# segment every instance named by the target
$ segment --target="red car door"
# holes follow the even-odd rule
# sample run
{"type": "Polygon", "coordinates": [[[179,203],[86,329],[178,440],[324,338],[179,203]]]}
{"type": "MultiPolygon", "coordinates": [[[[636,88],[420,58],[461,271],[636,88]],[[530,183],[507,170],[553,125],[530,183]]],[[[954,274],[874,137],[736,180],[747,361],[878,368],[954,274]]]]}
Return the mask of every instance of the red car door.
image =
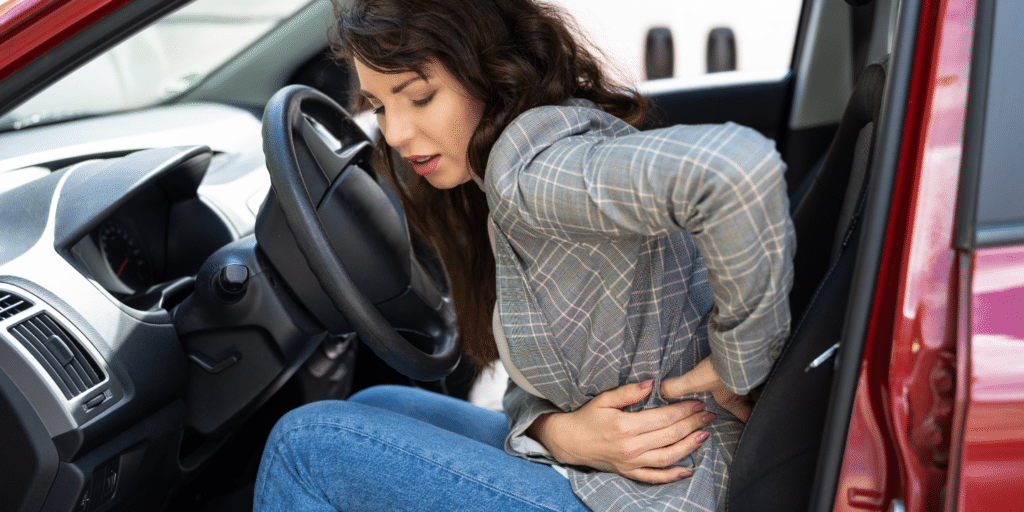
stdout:
{"type": "Polygon", "coordinates": [[[919,4],[913,59],[889,219],[839,481],[833,510],[998,511],[1022,510],[1024,475],[1024,319],[1024,175],[1020,172],[1020,141],[1024,135],[1024,73],[1018,57],[1024,49],[1018,30],[1024,23],[1024,5],[1014,0],[927,0],[902,4],[919,4]]]}
{"type": "Polygon", "coordinates": [[[973,272],[969,293],[964,298],[969,307],[960,359],[963,374],[957,394],[957,413],[953,427],[955,451],[950,466],[950,491],[955,490],[955,510],[1011,511],[1024,509],[1024,394],[1024,198],[1024,175],[1021,171],[1021,141],[1024,137],[1024,66],[1019,62],[1024,45],[1019,28],[1024,25],[1024,4],[1018,1],[979,0],[972,79],[968,107],[957,239],[958,248],[973,250],[973,272]]]}
{"type": "Polygon", "coordinates": [[[128,3],[130,0],[16,0],[0,7],[0,80],[4,79],[57,45],[108,14],[128,3]]]}

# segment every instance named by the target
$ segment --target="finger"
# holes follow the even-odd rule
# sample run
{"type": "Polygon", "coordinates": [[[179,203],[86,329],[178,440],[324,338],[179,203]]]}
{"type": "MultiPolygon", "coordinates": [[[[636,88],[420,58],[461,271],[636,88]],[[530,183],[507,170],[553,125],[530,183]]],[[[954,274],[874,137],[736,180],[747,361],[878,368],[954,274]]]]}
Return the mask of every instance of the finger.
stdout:
{"type": "Polygon", "coordinates": [[[653,379],[649,379],[640,383],[628,384],[606,391],[600,394],[591,401],[595,406],[621,409],[627,406],[638,402],[650,394],[653,386],[653,379]]]}
{"type": "Polygon", "coordinates": [[[645,468],[638,468],[626,471],[620,474],[630,479],[652,484],[661,484],[668,483],[692,476],[692,472],[685,468],[672,468],[660,469],[643,467],[645,468]]]}
{"type": "Polygon", "coordinates": [[[669,446],[649,451],[634,460],[635,464],[656,468],[664,468],[678,462],[693,453],[703,443],[711,436],[708,431],[695,431],[685,437],[679,441],[669,446]]]}
{"type": "Polygon", "coordinates": [[[712,393],[713,397],[718,404],[732,414],[739,420],[745,424],[750,415],[752,410],[752,405],[746,396],[736,394],[724,389],[712,393]]]}
{"type": "Polygon", "coordinates": [[[661,430],[675,425],[681,421],[695,415],[699,417],[699,413],[705,409],[705,404],[695,400],[687,400],[652,409],[629,413],[627,417],[623,420],[628,432],[634,435],[640,435],[661,430]]]}
{"type": "Polygon", "coordinates": [[[674,398],[693,393],[708,391],[715,389],[722,386],[722,384],[711,364],[710,357],[703,360],[691,370],[681,376],[664,380],[661,385],[660,390],[662,396],[668,398],[674,398]]]}
{"type": "MultiPolygon", "coordinates": [[[[638,449],[634,453],[643,458],[642,453],[650,454],[658,450],[676,445],[700,430],[713,421],[716,417],[713,413],[702,411],[686,417],[675,423],[664,428],[649,432],[639,436],[632,441],[638,449]]],[[[679,459],[675,459],[660,465],[651,460],[644,460],[642,465],[649,466],[663,467],[673,463],[679,459]]]]}

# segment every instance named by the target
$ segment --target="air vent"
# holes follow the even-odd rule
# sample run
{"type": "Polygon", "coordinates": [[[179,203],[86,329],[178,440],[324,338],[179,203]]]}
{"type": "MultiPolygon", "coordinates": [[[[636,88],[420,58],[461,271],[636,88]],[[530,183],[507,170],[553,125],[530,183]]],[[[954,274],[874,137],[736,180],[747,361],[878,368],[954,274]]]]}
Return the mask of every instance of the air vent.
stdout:
{"type": "Polygon", "coordinates": [[[26,310],[33,305],[29,301],[18,296],[5,291],[0,290],[0,320],[4,320],[12,317],[17,314],[26,310]]]}
{"type": "Polygon", "coordinates": [[[41,313],[9,329],[10,333],[30,351],[51,376],[63,392],[67,399],[72,399],[103,380],[102,372],[91,358],[82,349],[78,342],[46,313],[41,313]]]}

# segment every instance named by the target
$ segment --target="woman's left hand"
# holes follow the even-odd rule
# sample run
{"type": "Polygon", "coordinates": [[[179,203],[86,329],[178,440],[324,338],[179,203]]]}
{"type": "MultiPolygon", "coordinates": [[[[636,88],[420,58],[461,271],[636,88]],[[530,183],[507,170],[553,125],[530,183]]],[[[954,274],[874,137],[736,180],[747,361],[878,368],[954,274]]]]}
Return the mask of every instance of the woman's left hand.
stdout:
{"type": "Polygon", "coordinates": [[[716,402],[742,422],[746,422],[750,415],[752,406],[747,396],[734,393],[724,385],[712,366],[710,357],[707,357],[691,370],[680,377],[664,380],[661,385],[661,395],[666,398],[676,398],[693,393],[710,391],[716,402]]]}

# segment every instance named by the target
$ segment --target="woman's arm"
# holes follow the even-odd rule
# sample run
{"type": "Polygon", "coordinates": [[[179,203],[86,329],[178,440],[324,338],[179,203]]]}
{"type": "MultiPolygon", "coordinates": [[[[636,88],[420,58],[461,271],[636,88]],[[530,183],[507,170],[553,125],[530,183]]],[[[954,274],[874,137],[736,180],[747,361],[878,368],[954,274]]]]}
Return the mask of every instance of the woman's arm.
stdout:
{"type": "Polygon", "coordinates": [[[577,411],[565,414],[543,399],[528,394],[511,381],[504,400],[511,433],[506,441],[506,452],[538,462],[586,466],[606,472],[613,472],[632,479],[649,483],[666,483],[691,476],[690,470],[670,466],[694,452],[709,435],[700,430],[716,417],[705,410],[704,404],[692,400],[679,402],[660,408],[637,412],[622,412],[622,408],[641,400],[652,391],[652,381],[625,385],[600,394],[577,411]]]}
{"type": "Polygon", "coordinates": [[[690,371],[681,376],[663,381],[660,390],[662,396],[666,398],[678,398],[690,394],[701,392],[711,392],[716,403],[728,411],[740,421],[746,423],[752,411],[752,405],[747,396],[734,393],[724,385],[711,364],[711,358],[706,358],[690,371]]]}
{"type": "Polygon", "coordinates": [[[640,235],[656,236],[678,231],[689,232],[706,265],[716,304],[708,328],[712,352],[710,363],[726,388],[742,396],[765,378],[789,328],[788,292],[791,286],[795,239],[783,177],[785,168],[772,142],[753,130],[730,124],[714,126],[679,126],[640,133],[596,110],[576,107],[548,107],[524,113],[509,129],[492,151],[487,180],[493,196],[502,198],[491,203],[493,217],[512,240],[521,237],[549,237],[570,240],[604,239],[640,235]]]}
{"type": "Polygon", "coordinates": [[[607,472],[614,472],[631,479],[653,484],[672,482],[693,475],[687,468],[669,467],[692,453],[709,437],[709,433],[699,430],[714,419],[715,415],[705,410],[704,404],[696,401],[682,401],[664,407],[637,412],[622,412],[622,408],[641,400],[651,392],[652,381],[622,386],[600,394],[580,409],[571,413],[552,413],[539,416],[526,432],[546,447],[555,459],[564,464],[583,465],[607,472]]]}

